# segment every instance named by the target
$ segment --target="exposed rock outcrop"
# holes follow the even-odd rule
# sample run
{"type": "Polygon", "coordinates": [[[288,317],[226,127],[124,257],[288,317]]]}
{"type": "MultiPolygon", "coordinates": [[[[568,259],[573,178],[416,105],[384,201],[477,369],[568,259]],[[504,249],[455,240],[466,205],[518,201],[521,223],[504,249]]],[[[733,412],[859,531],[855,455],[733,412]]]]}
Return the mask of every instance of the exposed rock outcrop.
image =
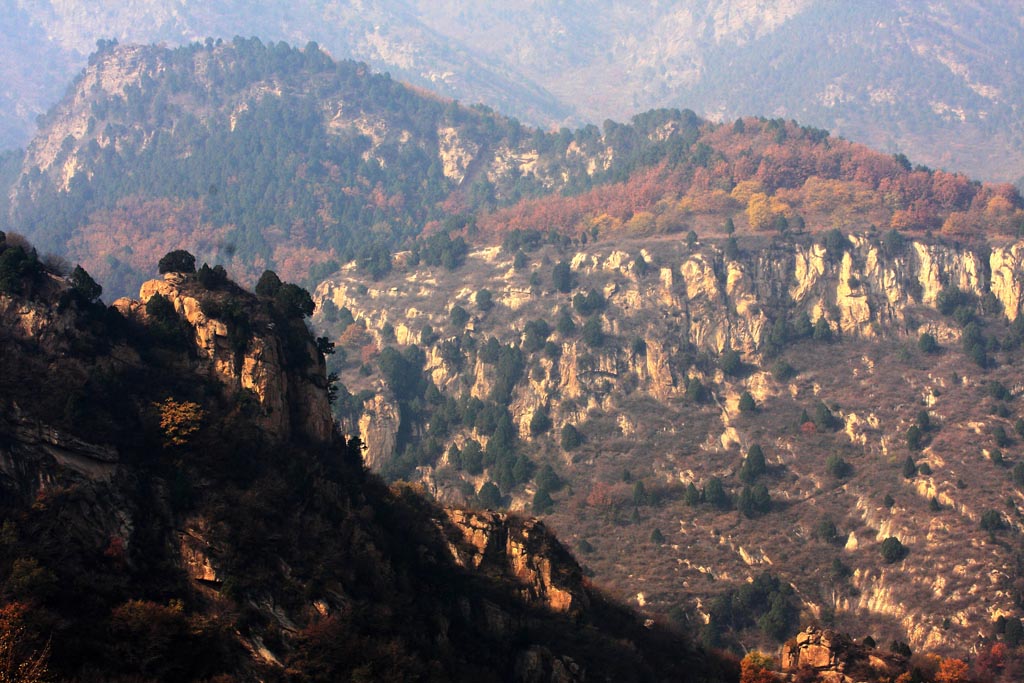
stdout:
{"type": "Polygon", "coordinates": [[[401,420],[399,407],[379,393],[367,402],[358,422],[359,435],[364,448],[364,460],[368,467],[378,469],[386,463],[394,454],[401,420]]]}
{"type": "Polygon", "coordinates": [[[317,441],[327,441],[333,428],[333,420],[324,390],[326,384],[323,358],[309,340],[304,341],[305,368],[297,368],[286,360],[281,336],[274,328],[274,323],[255,324],[253,333],[241,352],[230,343],[228,323],[205,314],[196,285],[180,273],[167,273],[164,278],[145,282],[141,288],[139,302],[121,298],[113,304],[126,316],[145,317],[145,304],[156,294],[162,295],[172,303],[176,311],[194,330],[193,342],[201,364],[198,371],[207,373],[221,382],[226,393],[251,392],[261,407],[260,425],[271,437],[284,439],[294,432],[317,441]]]}
{"type": "Polygon", "coordinates": [[[809,627],[781,647],[780,662],[783,670],[789,672],[811,669],[816,672],[820,680],[830,683],[851,683],[862,680],[879,680],[881,676],[889,676],[903,668],[904,658],[890,653],[883,653],[867,646],[855,644],[849,636],[833,631],[809,627]]]}
{"type": "Polygon", "coordinates": [[[582,571],[573,558],[541,522],[535,519],[523,519],[505,513],[491,512],[474,512],[449,508],[446,512],[452,527],[447,534],[453,558],[461,566],[499,575],[512,577],[521,587],[522,594],[532,603],[540,603],[557,612],[572,613],[587,609],[589,601],[582,585],[582,571]]]}
{"type": "MultiPolygon", "coordinates": [[[[803,312],[812,323],[821,318],[836,334],[850,337],[905,336],[914,338],[927,330],[943,344],[957,341],[960,329],[935,311],[942,287],[955,286],[979,300],[998,301],[1007,320],[1016,320],[1024,300],[1024,243],[994,247],[988,255],[937,243],[912,242],[894,252],[871,237],[853,235],[843,253],[831,254],[820,244],[781,243],[727,257],[714,246],[685,247],[666,243],[658,252],[659,276],[642,276],[623,248],[595,246],[570,258],[578,280],[578,291],[603,290],[609,307],[601,322],[605,332],[619,341],[594,350],[570,338],[553,337],[562,352],[520,384],[515,393],[516,421],[522,425],[524,414],[539,405],[548,405],[556,427],[566,423],[579,403],[600,403],[613,391],[629,383],[658,401],[665,401],[685,391],[688,372],[676,359],[692,348],[718,354],[728,347],[755,361],[769,344],[779,343],[777,326],[803,312]]],[[[423,304],[419,275],[379,288],[364,288],[353,270],[345,271],[340,278],[320,284],[314,298],[347,308],[379,338],[386,323],[398,333],[431,324],[438,332],[446,325],[450,303],[474,310],[473,296],[478,287],[491,289],[498,301],[511,302],[517,321],[505,329],[487,330],[486,320],[471,320],[469,327],[511,344],[529,318],[551,319],[559,307],[571,310],[570,299],[555,304],[537,288],[525,288],[507,278],[510,264],[501,254],[479,252],[469,255],[481,273],[471,288],[459,276],[446,280],[442,272],[428,276],[444,306],[433,309],[423,304]]],[[[474,396],[486,400],[494,385],[495,367],[472,358],[460,369],[441,362],[437,345],[426,350],[433,379],[446,391],[465,381],[474,396]]],[[[369,435],[383,407],[368,403],[364,441],[388,445],[394,441],[369,435]]],[[[416,341],[399,333],[399,343],[416,341]]],[[[372,449],[376,461],[383,453],[372,449]]]]}

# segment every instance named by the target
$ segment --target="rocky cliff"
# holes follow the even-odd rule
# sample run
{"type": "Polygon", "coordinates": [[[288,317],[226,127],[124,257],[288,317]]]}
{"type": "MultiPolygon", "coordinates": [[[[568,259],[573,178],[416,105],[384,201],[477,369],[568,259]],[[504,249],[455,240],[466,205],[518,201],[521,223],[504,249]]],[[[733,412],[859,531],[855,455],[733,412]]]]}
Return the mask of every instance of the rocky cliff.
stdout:
{"type": "Polygon", "coordinates": [[[123,299],[109,309],[94,301],[98,290],[40,270],[31,287],[6,285],[30,294],[0,293],[0,508],[4,521],[0,542],[6,637],[17,638],[14,663],[35,658],[56,678],[202,680],[217,676],[238,680],[409,679],[560,681],[681,679],[699,675],[715,680],[735,679],[734,665],[693,650],[674,635],[644,629],[638,618],[582,583],[582,569],[540,522],[502,514],[441,509],[409,487],[389,489],[364,470],[358,444],[336,435],[328,411],[323,359],[300,318],[281,320],[280,302],[247,294],[228,281],[201,282],[195,274],[173,273],[143,286],[142,303],[123,299]]]}
{"type": "MultiPolygon", "coordinates": [[[[930,240],[895,241],[875,235],[854,235],[831,243],[806,240],[746,242],[727,254],[724,243],[636,239],[593,244],[574,252],[535,251],[517,269],[511,256],[494,248],[475,252],[460,270],[408,269],[372,285],[350,270],[322,284],[314,294],[323,311],[346,309],[365,332],[334,337],[361,340],[335,368],[352,393],[367,399],[355,421],[372,467],[420,481],[443,501],[473,500],[485,482],[500,482],[505,505],[529,511],[551,494],[550,522],[587,551],[583,556],[603,580],[656,615],[688,603],[705,621],[712,617],[706,606],[722,586],[749,580],[766,571],[785,577],[796,589],[807,618],[834,620],[841,628],[906,640],[916,647],[964,649],[985,636],[1003,608],[1015,575],[1008,552],[978,528],[992,501],[1021,500],[1004,459],[1011,437],[998,447],[992,435],[1012,433],[1018,412],[1012,398],[1024,384],[1014,349],[1021,308],[1022,244],[1012,242],[976,249],[930,240]],[[744,457],[755,444],[765,450],[770,513],[716,513],[685,503],[687,486],[698,496],[712,478],[723,482],[735,506],[750,484],[740,479],[744,457]],[[372,349],[414,344],[423,349],[422,376],[429,386],[418,404],[398,400],[376,369],[372,349]],[[508,465],[493,453],[494,423],[474,418],[473,400],[507,409],[519,445],[508,465]],[[914,550],[896,567],[883,563],[878,547],[891,536],[914,550]],[[823,518],[837,524],[837,541],[816,553],[812,541],[823,518]],[[551,272],[562,261],[573,274],[569,292],[557,292],[551,272]],[[927,463],[931,472],[902,477],[898,468],[905,458],[927,463]],[[550,467],[569,488],[553,490],[536,473],[550,467]],[[417,450],[441,433],[457,449],[417,450]],[[969,558],[952,561],[958,538],[972,538],[969,558]],[[460,455],[477,444],[484,451],[482,469],[460,455]],[[645,541],[655,530],[668,540],[657,553],[645,541]],[[481,290],[488,290],[495,305],[486,311],[477,304],[481,290]],[[987,351],[967,353],[980,334],[987,351]],[[925,435],[908,449],[910,427],[925,435]],[[513,465],[533,474],[521,479],[508,473],[513,465]],[[600,330],[599,338],[586,336],[587,325],[600,330]],[[847,464],[827,469],[829,457],[847,464]]],[[[1020,528],[1015,511],[1000,515],[1006,528],[1020,528]]],[[[316,322],[329,329],[330,313],[316,322]]]]}
{"type": "MultiPolygon", "coordinates": [[[[1005,244],[981,253],[938,243],[910,242],[894,253],[876,239],[854,235],[839,253],[831,254],[823,244],[781,244],[751,249],[730,259],[714,243],[681,249],[674,243],[619,245],[580,252],[568,259],[580,285],[567,296],[553,296],[541,285],[520,284],[509,259],[486,250],[471,256],[476,274],[470,287],[458,276],[411,274],[405,279],[367,288],[356,273],[320,284],[315,297],[347,310],[374,335],[379,346],[387,343],[380,331],[388,324],[400,343],[418,343],[423,325],[439,330],[447,329],[449,309],[434,302],[473,308],[475,291],[490,289],[511,318],[509,324],[489,325],[485,316],[475,323],[483,333],[514,343],[530,318],[552,320],[559,309],[571,310],[572,294],[592,288],[603,293],[609,308],[600,316],[603,329],[621,342],[593,349],[574,337],[552,336],[561,349],[555,359],[539,358],[540,370],[518,386],[512,406],[521,434],[528,435],[533,409],[542,404],[555,416],[556,425],[572,422],[581,405],[599,405],[625,382],[660,402],[684,395],[691,368],[680,367],[678,356],[688,348],[718,354],[731,347],[755,365],[772,343],[773,325],[782,327],[802,313],[812,323],[821,319],[836,336],[851,338],[916,338],[929,332],[941,343],[957,343],[960,327],[935,312],[938,298],[944,288],[956,288],[982,301],[990,301],[1007,321],[1014,321],[1021,312],[1024,244],[1005,244]],[[636,265],[638,257],[644,262],[642,275],[636,265]]],[[[380,464],[394,446],[399,421],[378,395],[360,419],[360,430],[371,463],[380,464]]],[[[493,373],[480,361],[456,369],[435,350],[428,355],[427,371],[438,388],[457,387],[468,381],[473,396],[486,398],[493,387],[493,373]]],[[[528,267],[544,281],[549,276],[538,259],[528,267]]]]}
{"type": "Polygon", "coordinates": [[[180,273],[167,273],[163,279],[146,281],[140,291],[139,300],[119,299],[113,304],[125,317],[145,319],[147,304],[156,293],[165,297],[188,325],[198,360],[193,371],[207,375],[220,383],[226,395],[234,396],[240,392],[251,392],[260,406],[258,425],[274,438],[285,440],[294,435],[321,442],[327,441],[332,433],[333,421],[327,399],[324,359],[310,339],[304,338],[298,354],[303,362],[286,360],[283,337],[274,330],[276,323],[269,319],[260,319],[255,315],[248,325],[255,328],[255,333],[240,346],[232,346],[230,326],[239,324],[205,314],[202,299],[208,300],[212,295],[196,285],[195,280],[180,273]]]}
{"type": "Polygon", "coordinates": [[[860,680],[882,680],[906,669],[907,663],[904,657],[878,650],[871,646],[854,643],[850,637],[834,631],[809,627],[783,646],[779,659],[782,670],[790,672],[811,671],[821,680],[833,683],[849,683],[860,680]]]}

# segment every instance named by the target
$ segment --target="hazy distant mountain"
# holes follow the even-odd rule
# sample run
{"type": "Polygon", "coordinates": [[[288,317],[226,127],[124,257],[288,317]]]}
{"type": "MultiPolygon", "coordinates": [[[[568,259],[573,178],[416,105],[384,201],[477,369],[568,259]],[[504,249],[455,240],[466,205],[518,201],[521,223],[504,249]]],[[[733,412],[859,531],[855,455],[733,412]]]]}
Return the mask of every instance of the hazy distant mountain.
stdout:
{"type": "Polygon", "coordinates": [[[81,67],[97,40],[188,42],[210,36],[254,35],[300,44],[313,39],[337,57],[354,57],[401,78],[466,102],[483,102],[527,122],[554,125],[620,120],[635,112],[661,106],[688,107],[700,114],[730,119],[743,114],[793,118],[931,165],[960,169],[987,179],[1003,180],[1020,178],[1024,147],[1018,113],[1024,98],[1021,88],[1024,9],[1010,0],[916,2],[905,0],[838,3],[821,0],[709,0],[641,5],[614,0],[599,3],[519,1],[501,4],[383,0],[349,3],[327,0],[291,3],[287,10],[270,3],[125,2],[107,2],[102,13],[83,3],[54,0],[4,0],[0,5],[5,28],[0,29],[6,91],[0,94],[0,145],[24,144],[34,115],[56,99],[63,79],[81,67]]]}

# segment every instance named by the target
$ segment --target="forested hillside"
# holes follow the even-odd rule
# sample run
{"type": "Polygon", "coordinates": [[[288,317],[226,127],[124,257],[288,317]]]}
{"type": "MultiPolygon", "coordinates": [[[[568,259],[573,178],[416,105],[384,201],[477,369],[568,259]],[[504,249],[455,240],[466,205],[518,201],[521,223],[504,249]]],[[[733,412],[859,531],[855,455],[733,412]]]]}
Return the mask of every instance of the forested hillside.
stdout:
{"type": "Polygon", "coordinates": [[[1012,0],[947,0],[925,3],[909,0],[838,3],[822,0],[724,0],[638,5],[617,0],[599,5],[570,1],[555,4],[519,1],[496,6],[481,3],[368,0],[355,5],[337,0],[291,3],[287,10],[265,4],[132,1],[106,1],[101,11],[78,1],[6,0],[0,36],[0,72],[8,86],[0,100],[0,149],[24,145],[33,132],[35,118],[59,98],[65,83],[84,63],[98,40],[183,45],[210,37],[251,36],[301,45],[315,40],[337,59],[358,59],[399,79],[470,104],[479,102],[546,128],[625,120],[638,112],[661,107],[689,108],[715,121],[753,115],[796,119],[891,153],[901,153],[934,167],[960,170],[984,179],[1010,181],[1020,178],[1024,155],[1018,111],[1022,105],[1021,6],[1012,0]]]}
{"type": "Polygon", "coordinates": [[[613,234],[642,235],[735,228],[776,233],[833,228],[939,230],[963,239],[988,233],[1014,234],[1020,223],[1020,198],[1014,187],[983,185],[959,174],[936,171],[779,119],[741,119],[721,125],[703,121],[687,110],[655,110],[620,123],[545,133],[481,108],[467,108],[429,96],[351,62],[334,62],[313,43],[300,50],[283,44],[239,39],[171,49],[104,44],[63,101],[48,114],[43,131],[28,148],[13,190],[5,225],[29,235],[43,249],[83,263],[118,295],[135,290],[147,265],[170,247],[190,247],[204,260],[230,263],[251,283],[265,267],[312,285],[353,258],[374,278],[388,272],[394,251],[412,249],[414,258],[443,259],[456,266],[469,242],[502,242],[510,232],[548,241],[613,234]]]}

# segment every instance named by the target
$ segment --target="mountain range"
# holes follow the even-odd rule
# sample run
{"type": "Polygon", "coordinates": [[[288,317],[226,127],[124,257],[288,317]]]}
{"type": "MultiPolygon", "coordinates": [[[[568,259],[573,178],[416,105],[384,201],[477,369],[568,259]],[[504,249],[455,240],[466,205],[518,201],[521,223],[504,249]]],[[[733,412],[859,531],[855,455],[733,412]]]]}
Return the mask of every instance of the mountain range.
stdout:
{"type": "Polygon", "coordinates": [[[1020,177],[1024,144],[1020,129],[1022,17],[1020,5],[1010,0],[920,3],[908,0],[838,4],[824,0],[789,0],[767,3],[750,0],[716,0],[636,6],[630,3],[519,2],[497,6],[451,2],[306,2],[290,4],[287,11],[264,3],[106,2],[102,13],[85,4],[50,0],[4,0],[0,51],[4,53],[3,146],[23,145],[31,134],[33,118],[58,100],[65,82],[82,66],[98,40],[177,44],[243,35],[299,44],[314,40],[336,58],[355,58],[398,78],[468,103],[483,103],[530,124],[556,127],[625,119],[638,112],[659,107],[687,108],[718,121],[753,115],[795,119],[889,152],[902,153],[928,165],[962,171],[987,180],[1012,181],[1020,177]]]}
{"type": "MultiPolygon", "coordinates": [[[[646,614],[639,623],[589,592],[589,600],[645,653],[637,623],[697,633],[704,649],[818,651],[830,671],[838,665],[822,627],[851,633],[874,678],[896,675],[885,656],[867,656],[875,642],[922,670],[973,651],[976,675],[1013,680],[1020,660],[1024,463],[1020,462],[1024,278],[1024,201],[1017,190],[866,147],[784,118],[749,116],[717,124],[686,110],[657,108],[622,122],[545,133],[481,106],[463,106],[306,46],[237,38],[170,47],[102,43],[24,151],[3,157],[5,242],[0,277],[11,342],[9,431],[21,442],[52,427],[77,438],[54,451],[35,442],[11,478],[21,514],[55,467],[72,465],[68,487],[106,462],[100,437],[126,454],[130,480],[147,452],[166,452],[142,478],[166,488],[169,510],[147,511],[147,546],[178,581],[182,571],[239,605],[258,603],[240,648],[294,657],[296,643],[322,643],[315,628],[297,641],[272,604],[288,600],[293,624],[314,625],[320,586],[315,557],[281,540],[290,523],[329,536],[323,518],[347,520],[390,549],[406,512],[447,529],[442,505],[471,510],[457,522],[478,549],[525,532],[497,509],[540,515],[582,561],[560,565],[586,590],[592,581],[646,614]],[[232,438],[259,433],[257,480],[237,482],[224,470],[251,447],[232,438]],[[312,516],[261,518],[275,491],[288,501],[321,500],[312,516]],[[29,392],[31,375],[61,377],[65,356],[99,364],[67,367],[72,391],[29,392]],[[174,450],[194,433],[185,401],[211,416],[197,449],[174,450]],[[358,482],[373,492],[365,526],[335,509],[362,501],[358,482]],[[270,606],[251,597],[293,570],[301,570],[270,606]],[[320,449],[301,450],[312,439],[348,453],[340,475],[320,449]],[[358,473],[354,436],[367,447],[361,460],[393,486],[358,473]],[[188,537],[171,553],[159,531],[174,524],[188,537]],[[272,444],[286,444],[296,466],[282,470],[272,444]],[[249,296],[226,280],[225,265],[257,292],[249,296]],[[181,517],[199,504],[214,530],[181,517]],[[264,525],[254,532],[230,508],[246,509],[264,525]],[[341,477],[354,483],[340,499],[330,493],[341,477]],[[246,555],[235,532],[261,550],[246,555]],[[327,403],[345,438],[333,435],[327,403]],[[327,471],[303,484],[302,471],[327,471]]],[[[144,599],[110,627],[139,629],[137,614],[163,614],[191,594],[157,581],[140,592],[114,586],[96,615],[144,599]]],[[[438,666],[494,666],[527,657],[547,673],[576,662],[597,640],[542,652],[453,655],[438,666]]],[[[83,537],[88,559],[116,534],[120,511],[103,509],[83,537]]],[[[63,558],[30,544],[33,531],[17,533],[10,562],[31,558],[53,573],[63,558]]],[[[417,581],[420,560],[395,552],[397,584],[417,581]]],[[[415,666],[426,642],[403,634],[395,646],[415,666]]],[[[540,564],[499,564],[493,573],[535,575],[540,564]]],[[[338,571],[380,571],[344,560],[348,541],[340,542],[338,571]]],[[[419,613],[464,624],[457,615],[427,604],[419,613]]],[[[327,616],[360,592],[325,599],[327,616]]],[[[502,541],[501,562],[523,550],[502,541]]]]}

